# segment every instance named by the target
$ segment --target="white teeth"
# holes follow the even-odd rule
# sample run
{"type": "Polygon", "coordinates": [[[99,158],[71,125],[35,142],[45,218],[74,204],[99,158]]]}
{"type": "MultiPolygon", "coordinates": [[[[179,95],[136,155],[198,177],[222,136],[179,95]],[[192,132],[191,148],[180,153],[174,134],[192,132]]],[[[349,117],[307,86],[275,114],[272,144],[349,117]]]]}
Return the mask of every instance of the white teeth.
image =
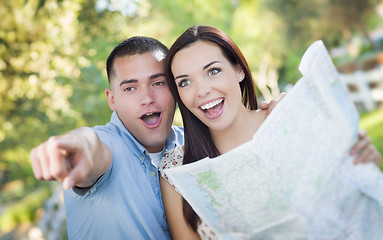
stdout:
{"type": "Polygon", "coordinates": [[[149,116],[153,114],[154,113],[148,113],[144,115],[149,116]]]}
{"type": "Polygon", "coordinates": [[[216,100],[201,106],[201,109],[204,110],[211,108],[219,104],[223,101],[222,97],[221,99],[216,100]]]}

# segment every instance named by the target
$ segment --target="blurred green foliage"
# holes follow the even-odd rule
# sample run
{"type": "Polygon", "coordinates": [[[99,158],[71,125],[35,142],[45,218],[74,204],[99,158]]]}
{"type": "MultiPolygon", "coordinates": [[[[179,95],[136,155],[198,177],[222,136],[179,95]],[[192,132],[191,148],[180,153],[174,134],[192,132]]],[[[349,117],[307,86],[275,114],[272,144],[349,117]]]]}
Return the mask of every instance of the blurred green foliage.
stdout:
{"type": "Polygon", "coordinates": [[[24,197],[18,201],[14,201],[8,204],[6,209],[0,217],[0,228],[6,232],[12,230],[16,226],[28,222],[32,222],[37,220],[35,214],[40,207],[41,209],[41,204],[49,197],[51,193],[50,188],[46,187],[44,188],[40,188],[32,193],[24,197]]]}
{"type": "MultiPolygon", "coordinates": [[[[108,122],[111,112],[104,96],[104,90],[108,86],[105,71],[105,62],[109,53],[117,43],[133,35],[145,35],[158,38],[168,46],[189,26],[199,24],[215,25],[228,33],[243,51],[255,76],[260,72],[260,63],[267,62],[269,68],[275,70],[279,76],[279,86],[282,87],[299,79],[298,65],[304,50],[315,40],[323,39],[328,48],[347,43],[354,34],[366,36],[366,49],[375,50],[380,47],[373,45],[365,33],[370,29],[382,26],[382,18],[376,14],[374,6],[381,1],[365,0],[314,0],[310,1],[282,0],[255,1],[251,0],[163,0],[159,1],[151,0],[125,1],[137,5],[137,10],[127,15],[117,8],[116,11],[96,10],[96,0],[0,0],[0,190],[0,236],[22,223],[35,221],[38,207],[50,193],[49,184],[35,181],[29,164],[29,152],[33,147],[46,140],[49,136],[61,134],[71,129],[85,125],[92,126],[108,122]]],[[[372,128],[371,136],[382,153],[382,120],[372,121],[377,117],[373,114],[362,118],[366,129],[372,128]]],[[[180,118],[177,114],[175,122],[181,124],[180,118]]]]}

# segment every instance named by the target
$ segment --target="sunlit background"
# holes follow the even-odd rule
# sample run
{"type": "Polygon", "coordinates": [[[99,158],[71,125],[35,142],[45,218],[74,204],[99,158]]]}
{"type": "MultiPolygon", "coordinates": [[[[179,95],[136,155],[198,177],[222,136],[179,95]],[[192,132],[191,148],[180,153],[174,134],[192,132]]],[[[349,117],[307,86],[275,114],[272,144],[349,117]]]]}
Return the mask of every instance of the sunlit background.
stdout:
{"type": "MultiPolygon", "coordinates": [[[[248,60],[256,81],[259,99],[270,100],[282,91],[288,91],[301,76],[298,70],[299,62],[305,50],[315,40],[322,39],[330,52],[350,95],[361,115],[361,128],[366,129],[381,153],[383,148],[383,1],[377,0],[114,0],[0,0],[0,197],[0,239],[66,239],[65,216],[59,184],[52,182],[39,182],[34,179],[30,166],[29,154],[31,149],[52,135],[57,135],[80,126],[91,126],[108,123],[111,114],[104,93],[107,83],[105,68],[106,58],[116,44],[133,35],[144,35],[157,38],[170,47],[173,42],[187,27],[200,24],[213,25],[227,32],[239,46],[248,60]]],[[[174,124],[183,124],[178,113],[174,124]]]]}

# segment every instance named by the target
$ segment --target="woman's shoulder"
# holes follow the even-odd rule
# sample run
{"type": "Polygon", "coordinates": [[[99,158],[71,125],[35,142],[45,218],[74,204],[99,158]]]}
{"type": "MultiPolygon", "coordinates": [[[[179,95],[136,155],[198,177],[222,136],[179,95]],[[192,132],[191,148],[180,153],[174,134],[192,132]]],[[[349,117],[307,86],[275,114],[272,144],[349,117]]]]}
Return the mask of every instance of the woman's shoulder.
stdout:
{"type": "Polygon", "coordinates": [[[168,180],[165,174],[164,175],[164,170],[169,169],[174,167],[183,165],[183,154],[184,156],[183,148],[181,147],[177,147],[175,148],[170,150],[164,154],[159,164],[159,166],[158,168],[161,173],[162,176],[167,180],[168,180]]]}
{"type": "Polygon", "coordinates": [[[183,155],[184,153],[182,147],[178,147],[173,149],[172,149],[164,154],[160,162],[159,166],[159,170],[161,171],[165,169],[168,169],[173,167],[180,166],[183,164],[183,155]]]}
{"type": "Polygon", "coordinates": [[[178,192],[178,191],[169,179],[164,170],[172,168],[177,166],[181,166],[183,163],[183,148],[181,147],[177,147],[165,153],[162,158],[158,167],[159,170],[162,177],[172,185],[174,189],[178,192]]]}

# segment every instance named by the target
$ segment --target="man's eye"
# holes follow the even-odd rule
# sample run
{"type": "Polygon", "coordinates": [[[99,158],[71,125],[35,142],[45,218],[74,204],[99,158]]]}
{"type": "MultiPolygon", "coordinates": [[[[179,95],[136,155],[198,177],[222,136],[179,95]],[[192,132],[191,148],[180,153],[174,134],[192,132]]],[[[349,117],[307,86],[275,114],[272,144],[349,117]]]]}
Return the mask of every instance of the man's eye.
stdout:
{"type": "Polygon", "coordinates": [[[128,87],[124,89],[124,91],[128,91],[127,92],[135,90],[134,89],[134,87],[128,87]]]}
{"type": "Polygon", "coordinates": [[[181,81],[180,81],[178,85],[180,87],[185,87],[189,85],[190,83],[190,81],[186,79],[181,81]]]}
{"type": "Polygon", "coordinates": [[[166,84],[164,82],[160,81],[159,82],[155,82],[154,85],[156,86],[160,86],[166,84]]]}
{"type": "Polygon", "coordinates": [[[219,73],[221,70],[217,68],[213,68],[209,70],[208,69],[208,74],[209,76],[213,76],[219,73]]]}

